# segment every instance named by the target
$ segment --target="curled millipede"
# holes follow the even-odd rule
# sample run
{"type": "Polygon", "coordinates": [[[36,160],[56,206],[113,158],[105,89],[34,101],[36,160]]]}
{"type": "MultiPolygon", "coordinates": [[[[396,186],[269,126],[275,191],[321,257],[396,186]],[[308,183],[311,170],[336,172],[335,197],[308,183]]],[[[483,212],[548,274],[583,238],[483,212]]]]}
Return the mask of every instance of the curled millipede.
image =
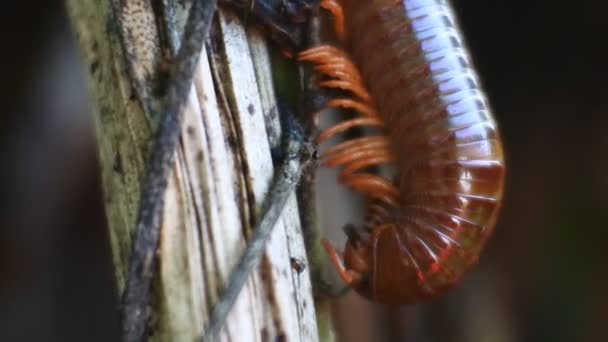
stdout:
{"type": "Polygon", "coordinates": [[[323,131],[318,138],[319,143],[355,127],[373,127],[372,133],[345,141],[327,149],[320,155],[324,166],[341,168],[338,181],[368,198],[366,221],[362,227],[345,229],[348,239],[342,256],[326,239],[323,244],[343,280],[362,295],[372,300],[385,303],[409,303],[432,297],[457,284],[465,272],[476,262],[493,229],[502,199],[505,169],[499,133],[455,22],[453,11],[444,0],[321,0],[320,6],[330,12],[334,21],[333,30],[343,46],[321,45],[302,52],[298,59],[314,64],[314,70],[325,78],[319,86],[338,90],[347,95],[329,100],[325,106],[350,109],[358,114],[323,131]],[[377,170],[386,165],[394,165],[396,177],[387,177],[377,170]]]}

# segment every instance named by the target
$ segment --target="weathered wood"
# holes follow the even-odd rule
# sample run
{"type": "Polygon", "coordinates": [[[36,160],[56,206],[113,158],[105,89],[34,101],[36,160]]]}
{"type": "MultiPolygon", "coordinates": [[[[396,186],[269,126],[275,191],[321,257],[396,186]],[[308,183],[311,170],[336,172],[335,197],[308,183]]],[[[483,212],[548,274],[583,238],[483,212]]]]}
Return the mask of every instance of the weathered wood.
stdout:
{"type": "MultiPolygon", "coordinates": [[[[242,252],[246,243],[244,235],[248,235],[272,180],[274,170],[270,154],[269,135],[274,143],[280,134],[266,48],[263,38],[253,28],[247,33],[238,19],[231,14],[222,12],[214,26],[213,50],[203,52],[186,109],[181,138],[166,193],[153,304],[151,325],[152,341],[193,341],[200,337],[205,322],[221,289],[242,252]]],[[[118,288],[123,292],[145,159],[155,123],[145,110],[136,88],[143,86],[133,80],[125,53],[121,48],[115,15],[108,1],[67,0],[67,6],[89,75],[89,86],[93,102],[107,212],[118,288]]],[[[317,333],[308,269],[301,273],[291,268],[290,258],[307,262],[295,196],[291,197],[269,242],[260,270],[251,277],[236,303],[220,339],[226,341],[268,341],[280,335],[290,341],[316,341],[317,333]]],[[[151,49],[142,49],[141,53],[161,53],[153,44],[151,49]]]]}

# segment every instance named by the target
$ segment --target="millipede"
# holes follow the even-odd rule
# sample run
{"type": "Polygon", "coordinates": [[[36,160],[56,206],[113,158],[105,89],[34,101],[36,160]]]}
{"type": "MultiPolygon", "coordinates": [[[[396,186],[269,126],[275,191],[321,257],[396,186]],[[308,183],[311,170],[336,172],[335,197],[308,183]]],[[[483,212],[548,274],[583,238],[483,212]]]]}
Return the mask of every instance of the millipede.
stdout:
{"type": "Polygon", "coordinates": [[[340,168],[338,181],[366,197],[366,218],[362,227],[346,226],[348,239],[343,253],[338,252],[330,242],[323,240],[323,244],[342,280],[364,297],[381,303],[404,304],[431,298],[458,284],[464,274],[475,264],[495,225],[503,194],[505,167],[500,136],[457,25],[453,10],[447,2],[439,0],[322,0],[319,6],[329,12],[338,44],[316,46],[299,53],[299,61],[311,63],[322,79],[319,85],[339,93],[324,105],[348,109],[356,114],[322,131],[318,139],[319,144],[354,128],[362,128],[365,133],[325,149],[320,155],[322,166],[340,168]],[[394,174],[387,175],[382,168],[394,168],[394,174]]]}
{"type": "MultiPolygon", "coordinates": [[[[467,271],[476,263],[494,228],[503,196],[505,166],[500,136],[449,4],[442,0],[221,0],[227,5],[254,15],[279,44],[285,43],[289,53],[298,51],[309,19],[320,7],[329,13],[337,43],[314,46],[297,54],[299,61],[312,64],[320,79],[319,86],[331,91],[324,107],[348,109],[353,115],[323,130],[316,141],[325,145],[330,139],[356,129],[362,132],[323,150],[320,156],[322,165],[340,169],[338,181],[367,198],[366,218],[361,226],[347,225],[344,230],[348,237],[344,251],[340,252],[327,240],[321,241],[342,280],[369,300],[389,304],[408,304],[433,297],[456,285],[467,271]]],[[[147,338],[147,310],[151,286],[155,273],[164,198],[179,136],[183,113],[196,67],[216,9],[217,0],[193,1],[184,25],[183,36],[168,71],[160,119],[144,177],[123,301],[124,340],[139,341],[147,338]]],[[[204,331],[203,340],[214,340],[248,276],[258,263],[267,240],[289,195],[295,187],[303,167],[313,155],[294,130],[287,152],[268,200],[268,205],[211,316],[204,331]]],[[[122,49],[128,52],[138,43],[129,32],[141,29],[141,11],[131,11],[130,2],[113,2],[113,9],[123,21],[122,49]]],[[[152,111],[150,93],[137,83],[134,87],[146,111],[152,111]]],[[[137,59],[133,57],[130,73],[134,80],[149,81],[135,72],[137,59]]],[[[291,264],[296,272],[304,270],[304,264],[294,259],[291,264]]]]}

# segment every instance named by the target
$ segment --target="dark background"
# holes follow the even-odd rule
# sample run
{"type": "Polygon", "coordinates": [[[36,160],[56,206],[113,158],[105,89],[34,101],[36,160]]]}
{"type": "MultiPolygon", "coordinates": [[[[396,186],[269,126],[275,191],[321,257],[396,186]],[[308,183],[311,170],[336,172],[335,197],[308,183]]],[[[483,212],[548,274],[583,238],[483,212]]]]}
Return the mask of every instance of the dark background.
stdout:
{"type": "MultiPolygon", "coordinates": [[[[463,28],[502,129],[507,154],[508,174],[504,210],[494,237],[476,269],[456,291],[428,305],[388,309],[363,302],[351,295],[338,301],[336,321],[344,341],[528,341],[605,341],[608,319],[608,254],[604,249],[608,239],[608,122],[607,79],[608,41],[608,5],[600,1],[509,1],[455,0],[463,28]]],[[[0,135],[0,341],[117,341],[117,308],[109,248],[102,205],[95,143],[82,70],[60,1],[7,2],[1,12],[2,111],[0,135]]]]}

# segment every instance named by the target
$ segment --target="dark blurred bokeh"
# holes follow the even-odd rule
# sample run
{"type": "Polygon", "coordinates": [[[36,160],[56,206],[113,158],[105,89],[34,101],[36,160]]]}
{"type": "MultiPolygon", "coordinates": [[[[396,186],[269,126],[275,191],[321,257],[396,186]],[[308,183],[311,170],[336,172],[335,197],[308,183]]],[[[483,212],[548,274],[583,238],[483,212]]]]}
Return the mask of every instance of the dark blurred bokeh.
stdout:
{"type": "MultiPolygon", "coordinates": [[[[500,123],[507,150],[508,176],[504,210],[494,237],[477,270],[456,291],[430,304],[407,308],[386,309],[360,300],[353,294],[339,300],[337,325],[344,341],[605,341],[608,319],[608,253],[604,250],[608,240],[608,95],[607,71],[608,49],[608,5],[599,1],[455,1],[467,39],[500,123]]],[[[4,112],[0,127],[0,218],[0,341],[117,341],[117,304],[101,197],[95,142],[83,73],[62,7],[61,0],[7,3],[1,12],[3,78],[1,95],[4,112]]]]}
{"type": "Polygon", "coordinates": [[[2,220],[0,232],[0,341],[116,341],[118,322],[111,259],[103,209],[96,149],[84,75],[62,6],[62,1],[22,1],[5,3],[0,14],[3,78],[1,91],[3,112],[0,136],[0,216],[2,220]]]}

